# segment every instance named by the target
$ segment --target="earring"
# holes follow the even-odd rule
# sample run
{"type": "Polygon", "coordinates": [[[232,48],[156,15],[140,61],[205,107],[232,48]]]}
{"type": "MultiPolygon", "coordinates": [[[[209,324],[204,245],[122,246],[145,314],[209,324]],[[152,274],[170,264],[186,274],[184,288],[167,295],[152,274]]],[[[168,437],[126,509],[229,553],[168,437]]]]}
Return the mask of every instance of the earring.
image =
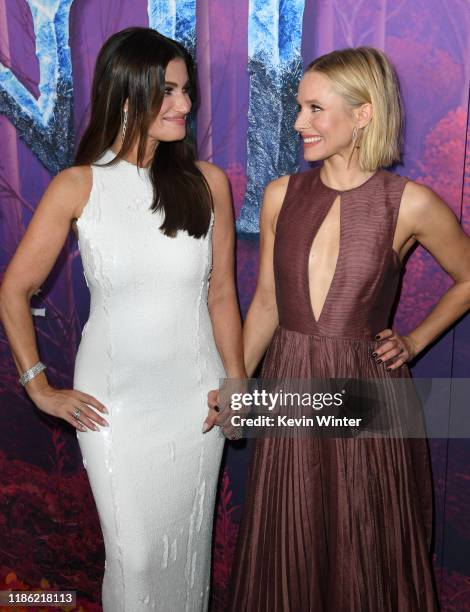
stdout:
{"type": "Polygon", "coordinates": [[[358,136],[358,130],[357,126],[355,127],[354,128],[352,134],[353,144],[354,142],[354,147],[358,149],[360,148],[360,145],[356,143],[358,136]]]}
{"type": "Polygon", "coordinates": [[[125,109],[124,108],[122,119],[122,129],[121,142],[123,143],[124,141],[127,127],[128,115],[128,111],[125,109]]]}

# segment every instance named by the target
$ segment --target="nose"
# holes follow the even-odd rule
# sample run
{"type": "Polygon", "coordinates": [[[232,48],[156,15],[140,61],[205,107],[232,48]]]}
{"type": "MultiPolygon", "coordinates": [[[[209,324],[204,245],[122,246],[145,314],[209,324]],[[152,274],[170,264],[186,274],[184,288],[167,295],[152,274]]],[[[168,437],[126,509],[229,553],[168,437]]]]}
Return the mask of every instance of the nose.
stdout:
{"type": "Polygon", "coordinates": [[[192,104],[188,93],[181,92],[178,96],[175,106],[176,108],[179,112],[187,114],[191,109],[192,104]]]}
{"type": "Polygon", "coordinates": [[[302,116],[302,113],[299,112],[295,121],[294,126],[294,130],[300,133],[305,127],[305,122],[302,116]]]}
{"type": "Polygon", "coordinates": [[[294,130],[300,133],[301,131],[309,128],[310,126],[309,118],[312,116],[308,114],[308,110],[306,109],[302,110],[302,108],[298,113],[294,125],[294,130]]]}

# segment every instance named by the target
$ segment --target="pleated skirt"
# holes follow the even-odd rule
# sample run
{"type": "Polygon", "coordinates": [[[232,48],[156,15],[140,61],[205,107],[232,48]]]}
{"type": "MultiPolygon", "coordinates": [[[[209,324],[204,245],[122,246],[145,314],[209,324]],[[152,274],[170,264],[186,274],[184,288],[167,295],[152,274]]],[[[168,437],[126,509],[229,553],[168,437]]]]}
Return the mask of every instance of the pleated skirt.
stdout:
{"type": "MultiPolygon", "coordinates": [[[[229,594],[229,612],[431,612],[439,609],[430,558],[433,512],[432,482],[428,444],[426,438],[351,438],[267,437],[254,439],[243,513],[233,564],[229,594]]],[[[410,377],[406,365],[390,372],[376,364],[370,353],[379,345],[373,341],[306,335],[279,327],[274,335],[263,366],[262,377],[267,379],[282,378],[371,377],[410,377]]]]}

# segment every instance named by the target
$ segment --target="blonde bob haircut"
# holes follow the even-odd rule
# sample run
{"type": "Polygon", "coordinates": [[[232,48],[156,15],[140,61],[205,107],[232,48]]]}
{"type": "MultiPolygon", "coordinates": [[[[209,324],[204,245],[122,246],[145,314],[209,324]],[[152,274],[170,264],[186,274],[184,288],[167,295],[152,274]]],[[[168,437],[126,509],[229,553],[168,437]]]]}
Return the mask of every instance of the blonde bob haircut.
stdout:
{"type": "Polygon", "coordinates": [[[355,108],[370,102],[373,111],[371,120],[359,133],[357,144],[359,148],[359,164],[363,171],[374,171],[380,168],[389,166],[401,159],[402,132],[403,114],[398,81],[393,68],[385,54],[377,49],[369,47],[359,47],[333,51],[318,58],[308,65],[306,72],[314,71],[324,74],[332,81],[335,91],[342,96],[350,107],[355,108]]]}

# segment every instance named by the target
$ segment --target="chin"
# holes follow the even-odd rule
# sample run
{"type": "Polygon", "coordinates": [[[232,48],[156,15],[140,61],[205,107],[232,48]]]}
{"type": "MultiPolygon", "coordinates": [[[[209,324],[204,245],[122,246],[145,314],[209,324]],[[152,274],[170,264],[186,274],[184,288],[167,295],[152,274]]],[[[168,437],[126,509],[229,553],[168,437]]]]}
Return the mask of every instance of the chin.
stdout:
{"type": "Polygon", "coordinates": [[[164,142],[170,142],[183,140],[186,136],[186,129],[182,130],[173,130],[169,133],[167,130],[165,134],[159,134],[151,137],[156,139],[157,141],[164,142]]]}
{"type": "Polygon", "coordinates": [[[304,160],[308,162],[315,162],[323,160],[324,158],[323,156],[316,154],[310,151],[304,151],[304,160]]]}

